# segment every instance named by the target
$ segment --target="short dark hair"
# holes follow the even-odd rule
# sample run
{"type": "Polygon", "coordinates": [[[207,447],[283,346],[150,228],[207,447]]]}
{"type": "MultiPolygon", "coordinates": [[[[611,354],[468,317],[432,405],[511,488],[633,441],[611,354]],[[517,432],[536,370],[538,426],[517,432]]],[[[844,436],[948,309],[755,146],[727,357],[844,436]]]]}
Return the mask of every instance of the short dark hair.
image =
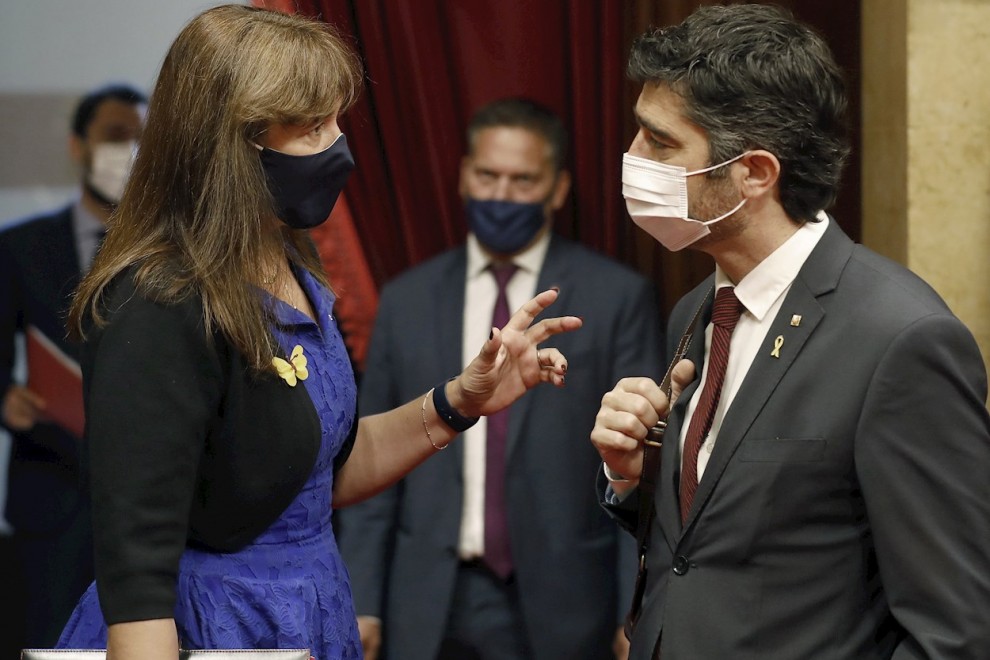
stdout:
{"type": "Polygon", "coordinates": [[[846,120],[846,95],[842,74],[822,36],[794,19],[788,11],[771,5],[745,4],[701,7],[679,25],[648,32],[634,42],[626,72],[633,81],[665,85],[683,98],[687,117],[707,132],[711,164],[723,162],[749,149],[766,149],[781,161],[780,194],[784,210],[793,220],[808,220],[834,202],[844,163],[849,153],[846,120]]]}
{"type": "Polygon", "coordinates": [[[72,133],[80,138],[85,138],[88,128],[92,122],[98,108],[106,100],[115,100],[134,105],[147,103],[146,95],[131,86],[123,84],[109,84],[90,91],[80,99],[73,114],[71,125],[72,133]]]}
{"type": "Polygon", "coordinates": [[[556,173],[563,169],[567,157],[568,135],[561,119],[546,107],[528,98],[512,97],[493,101],[483,106],[475,112],[467,127],[467,139],[469,149],[473,150],[477,135],[484,129],[499,127],[510,127],[527,129],[545,138],[550,145],[552,162],[556,173]]]}

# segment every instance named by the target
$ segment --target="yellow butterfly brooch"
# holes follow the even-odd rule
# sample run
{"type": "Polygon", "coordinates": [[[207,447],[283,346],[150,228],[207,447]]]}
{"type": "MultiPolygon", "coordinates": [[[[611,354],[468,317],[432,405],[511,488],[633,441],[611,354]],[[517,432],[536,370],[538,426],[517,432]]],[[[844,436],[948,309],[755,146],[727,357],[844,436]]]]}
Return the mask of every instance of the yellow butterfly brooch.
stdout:
{"type": "Polygon", "coordinates": [[[277,374],[291,386],[294,387],[298,380],[304,380],[308,379],[307,359],[303,352],[303,347],[297,344],[292,350],[288,361],[279,357],[273,357],[272,363],[276,370],[277,374]]]}

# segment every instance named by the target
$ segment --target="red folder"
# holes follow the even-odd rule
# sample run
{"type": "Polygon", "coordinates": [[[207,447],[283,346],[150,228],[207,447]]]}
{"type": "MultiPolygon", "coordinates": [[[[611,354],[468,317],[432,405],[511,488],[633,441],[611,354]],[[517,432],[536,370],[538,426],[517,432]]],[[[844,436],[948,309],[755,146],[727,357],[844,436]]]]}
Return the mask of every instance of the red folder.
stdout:
{"type": "Polygon", "coordinates": [[[84,413],[82,389],[82,378],[80,366],[75,360],[64,353],[52,340],[36,327],[28,326],[26,334],[26,343],[28,380],[27,387],[45,400],[46,405],[44,416],[73,434],[82,439],[84,426],[84,413]]]}

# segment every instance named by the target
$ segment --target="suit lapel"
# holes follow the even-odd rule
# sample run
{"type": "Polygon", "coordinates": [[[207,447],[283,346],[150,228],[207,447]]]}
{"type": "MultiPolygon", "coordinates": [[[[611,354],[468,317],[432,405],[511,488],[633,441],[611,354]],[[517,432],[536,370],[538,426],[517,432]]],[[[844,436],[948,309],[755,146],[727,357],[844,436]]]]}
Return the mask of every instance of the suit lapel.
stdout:
{"type": "Polygon", "coordinates": [[[41,245],[43,252],[33,256],[44,264],[43,276],[48,284],[42,288],[47,288],[53,297],[50,303],[46,301],[45,306],[53,305],[49,311],[58,322],[54,327],[41,327],[67,354],[78,360],[79,347],[77,343],[68,341],[65,337],[65,325],[73,294],[81,279],[81,269],[75,235],[71,205],[58,215],[56,221],[46,229],[47,236],[41,245]]]}
{"type": "MultiPolygon", "coordinates": [[[[466,271],[466,249],[462,247],[453,254],[451,260],[442,271],[436,294],[437,313],[433,319],[460,319],[464,318],[466,271]]],[[[462,371],[463,335],[462,323],[433,322],[435,342],[433,349],[436,356],[440,378],[451,378],[462,371]]],[[[451,455],[448,464],[455,473],[453,483],[461,484],[463,480],[461,467],[463,463],[464,442],[452,442],[453,452],[443,452],[451,455]]]]}
{"type": "Polygon", "coordinates": [[[72,217],[72,206],[59,214],[50,234],[45,249],[45,254],[37,257],[45,259],[46,266],[59,296],[59,301],[65,303],[65,309],[59,309],[58,313],[64,313],[67,309],[73,292],[81,278],[81,268],[72,217]]]}
{"type": "Polygon", "coordinates": [[[684,528],[690,527],[711,495],[731,458],[754,421],[825,315],[825,311],[817,298],[834,289],[851,252],[852,243],[831,219],[828,229],[801,269],[760,347],[735,398],[725,416],[710,460],[703,474],[684,528]],[[796,315],[802,317],[798,326],[791,325],[791,318],[796,315]],[[780,343],[779,358],[772,355],[776,343],[780,343]]]}
{"type": "Polygon", "coordinates": [[[65,270],[65,275],[73,280],[73,290],[81,279],[82,269],[78,246],[75,239],[75,228],[73,222],[72,206],[61,214],[57,236],[60,243],[58,253],[65,255],[63,266],[65,270]]]}
{"type": "MultiPolygon", "coordinates": [[[[568,287],[563,285],[568,282],[568,265],[569,261],[566,256],[568,246],[552,234],[550,244],[537,280],[537,292],[545,290],[553,286],[561,286],[559,298],[553,307],[559,309],[567,309],[569,297],[573,294],[568,287]]],[[[508,434],[506,449],[506,462],[510,461],[515,449],[521,440],[522,432],[534,398],[533,392],[528,392],[512,405],[509,421],[508,434]]]]}
{"type": "MultiPolygon", "coordinates": [[[[710,321],[713,301],[713,296],[704,301],[705,306],[694,328],[691,344],[684,358],[691,360],[696,366],[696,377],[681,393],[668,417],[668,426],[665,432],[662,451],[661,476],[658,484],[655,502],[658,518],[664,533],[663,535],[672,551],[681,533],[681,527],[679,505],[679,479],[681,459],[681,453],[679,440],[685,419],[687,405],[699,385],[705,350],[705,329],[710,321]]],[[[711,289],[714,279],[710,278],[697,289],[699,296],[704,296],[711,289]]],[[[690,306],[690,314],[701,304],[701,299],[693,301],[690,306]]]]}
{"type": "Polygon", "coordinates": [[[823,318],[824,312],[814,297],[801,282],[795,281],[769,331],[763,341],[737,394],[723,420],[713,452],[698,487],[685,527],[691,525],[721,477],[730,458],[736,450],[746,432],[804,346],[808,338],[823,318]],[[777,358],[771,355],[777,337],[784,338],[777,358]],[[790,326],[790,319],[794,314],[802,316],[801,324],[797,327],[790,326]]]}

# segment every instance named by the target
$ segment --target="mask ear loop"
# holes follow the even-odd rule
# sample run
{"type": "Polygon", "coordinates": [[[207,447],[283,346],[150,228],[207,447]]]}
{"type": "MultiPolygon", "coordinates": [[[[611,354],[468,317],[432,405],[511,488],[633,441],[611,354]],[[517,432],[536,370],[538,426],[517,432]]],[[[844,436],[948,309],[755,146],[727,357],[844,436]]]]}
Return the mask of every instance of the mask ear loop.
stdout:
{"type": "MultiPolygon", "coordinates": [[[[249,139],[250,144],[260,151],[267,149],[272,152],[288,156],[296,156],[293,154],[289,154],[270,148],[264,147],[249,139]]],[[[328,146],[315,154],[306,154],[309,155],[315,155],[326,152],[334,146],[344,135],[343,131],[337,135],[337,136],[328,146]]]]}
{"type": "MultiPolygon", "coordinates": [[[[750,153],[750,151],[746,151],[724,162],[709,167],[686,173],[685,176],[690,176],[705,173],[728,165],[740,159],[750,153]]],[[[733,209],[713,219],[706,221],[693,220],[707,227],[720,221],[730,216],[738,211],[747,202],[746,198],[743,198],[733,209]]]]}
{"type": "Polygon", "coordinates": [[[744,198],[732,209],[726,213],[713,219],[706,221],[694,221],[700,223],[706,227],[721,221],[722,220],[737,212],[745,204],[747,200],[744,198]]]}
{"type": "Polygon", "coordinates": [[[745,151],[737,156],[718,164],[701,169],[689,172],[686,172],[684,176],[691,176],[712,171],[730,164],[751,153],[750,151],[745,151]]]}

